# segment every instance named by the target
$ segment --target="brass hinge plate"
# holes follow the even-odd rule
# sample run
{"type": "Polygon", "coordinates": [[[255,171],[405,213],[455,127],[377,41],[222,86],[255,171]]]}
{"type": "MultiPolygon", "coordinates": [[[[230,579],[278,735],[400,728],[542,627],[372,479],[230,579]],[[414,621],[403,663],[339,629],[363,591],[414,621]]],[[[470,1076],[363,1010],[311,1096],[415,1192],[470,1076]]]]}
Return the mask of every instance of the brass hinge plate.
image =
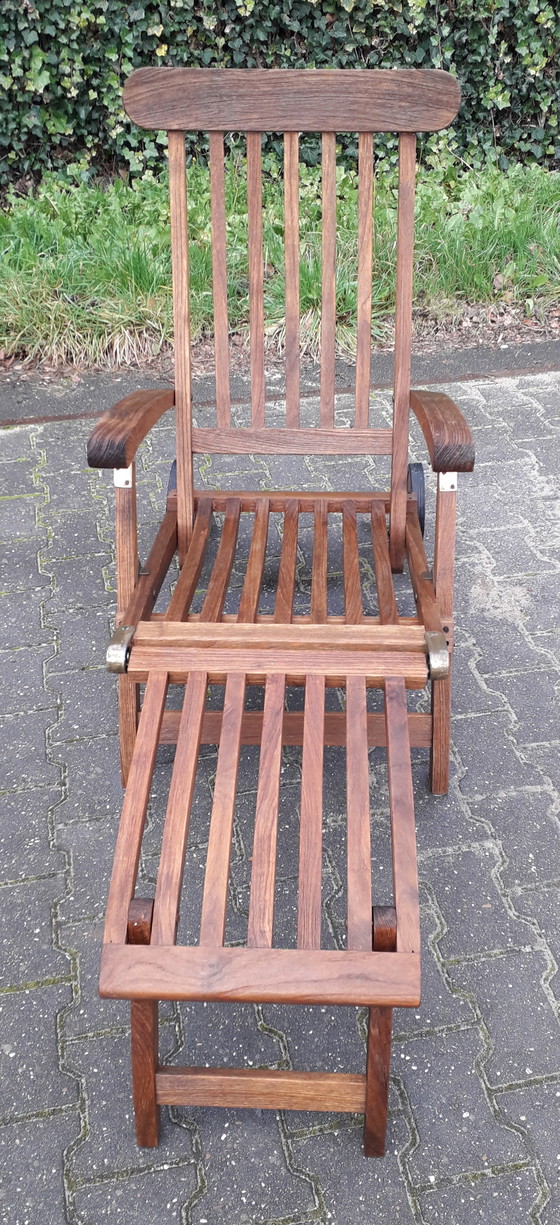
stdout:
{"type": "Polygon", "coordinates": [[[431,680],[442,679],[446,678],[449,674],[450,668],[450,662],[448,641],[443,633],[438,631],[425,631],[426,646],[428,658],[429,675],[431,680]]]}
{"type": "Polygon", "coordinates": [[[126,673],[130,656],[132,641],[137,626],[122,625],[115,630],[108,647],[106,655],[106,663],[108,671],[119,674],[126,673]]]}

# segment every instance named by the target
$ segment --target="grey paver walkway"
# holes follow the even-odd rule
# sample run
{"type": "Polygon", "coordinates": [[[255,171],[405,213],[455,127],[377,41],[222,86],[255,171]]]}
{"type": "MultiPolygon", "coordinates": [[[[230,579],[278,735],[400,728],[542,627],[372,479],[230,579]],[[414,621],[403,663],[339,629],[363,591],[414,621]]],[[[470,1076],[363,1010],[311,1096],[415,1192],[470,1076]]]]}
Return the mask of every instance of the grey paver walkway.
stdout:
{"type": "MultiPolygon", "coordinates": [[[[424,996],[420,1010],[396,1012],[388,1156],[381,1162],[363,1160],[359,1118],[178,1108],[165,1113],[162,1142],[155,1152],[135,1148],[131,1115],[126,1004],[97,999],[96,987],[102,919],[120,803],[114,683],[104,671],[104,652],[114,605],[111,474],[90,472],[85,465],[86,422],[60,422],[9,429],[0,434],[0,527],[3,607],[0,866],[2,916],[0,1206],[9,1225],[183,1222],[194,1224],[414,1223],[537,1222],[552,1225],[560,1219],[560,1048],[558,959],[560,955],[560,729],[558,724],[560,535],[560,376],[557,372],[446,387],[461,403],[477,434],[477,471],[460,482],[457,580],[457,636],[452,785],[447,799],[429,795],[425,755],[415,754],[414,773],[423,914],[424,996]]],[[[361,1068],[363,1059],[364,1018],[358,1010],[173,1006],[162,1008],[162,1052],[183,1062],[228,1061],[361,1068]]],[[[173,445],[170,423],[161,422],[140,460],[141,536],[145,547],[160,512],[173,445]]],[[[202,479],[210,484],[227,472],[237,485],[268,484],[272,477],[265,459],[203,462],[202,479]]],[[[350,484],[347,459],[293,462],[292,479],[327,488],[350,484]]],[[[340,880],[326,844],[325,917],[336,936],[341,911],[340,880]]],[[[234,847],[235,907],[243,911],[249,874],[241,832],[234,847]]],[[[380,807],[376,833],[383,840],[387,807],[382,756],[371,757],[372,788],[380,807]]],[[[285,752],[284,811],[299,767],[296,751],[285,752]]],[[[326,819],[333,849],[339,832],[335,798],[329,791],[326,819]]],[[[210,797],[215,759],[210,747],[203,762],[202,785],[210,797]]],[[[204,833],[203,812],[189,853],[195,865],[204,833]]],[[[142,870],[148,884],[154,874],[148,836],[142,870]]],[[[368,461],[359,483],[367,487],[375,477],[368,461]]],[[[242,769],[240,790],[251,786],[242,769]]]]}

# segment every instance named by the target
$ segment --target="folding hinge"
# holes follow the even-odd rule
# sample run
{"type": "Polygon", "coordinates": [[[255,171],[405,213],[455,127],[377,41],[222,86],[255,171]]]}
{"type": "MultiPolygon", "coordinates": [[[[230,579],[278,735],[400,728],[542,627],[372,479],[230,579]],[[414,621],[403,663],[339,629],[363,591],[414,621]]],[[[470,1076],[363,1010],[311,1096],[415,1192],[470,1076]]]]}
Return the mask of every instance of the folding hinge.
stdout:
{"type": "Polygon", "coordinates": [[[437,631],[425,631],[426,648],[427,650],[429,675],[431,680],[446,678],[449,674],[450,667],[450,663],[448,643],[444,633],[437,631]]]}
{"type": "Polygon", "coordinates": [[[122,674],[126,673],[130,655],[132,642],[136,628],[135,626],[121,625],[115,630],[108,647],[106,655],[106,662],[107,668],[110,672],[122,674]]]}

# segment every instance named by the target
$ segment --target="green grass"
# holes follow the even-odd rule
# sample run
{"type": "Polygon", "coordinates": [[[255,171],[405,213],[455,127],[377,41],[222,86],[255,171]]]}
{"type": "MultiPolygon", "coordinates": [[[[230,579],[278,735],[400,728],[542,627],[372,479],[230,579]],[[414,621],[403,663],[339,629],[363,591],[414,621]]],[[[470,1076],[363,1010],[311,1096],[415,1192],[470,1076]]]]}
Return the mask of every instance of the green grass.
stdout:
{"type": "MultiPolygon", "coordinates": [[[[0,216],[0,351],[57,364],[110,365],[144,360],[160,352],[172,339],[167,184],[148,177],[128,185],[119,179],[107,186],[65,183],[47,176],[33,198],[10,200],[0,216]]],[[[466,305],[505,299],[533,315],[560,298],[560,175],[535,166],[516,166],[505,175],[492,167],[449,180],[432,169],[420,169],[417,177],[415,304],[437,318],[458,317],[466,305]]],[[[194,165],[189,172],[191,318],[193,340],[212,333],[211,246],[208,175],[204,167],[194,165]]],[[[316,353],[319,339],[321,278],[319,169],[301,166],[301,306],[303,347],[316,353]]],[[[269,344],[281,347],[284,333],[284,295],[281,173],[272,157],[265,157],[263,189],[266,330],[269,344]]],[[[338,169],[337,335],[340,351],[351,353],[355,346],[357,180],[353,171],[338,169]]],[[[372,333],[377,337],[387,337],[393,310],[396,226],[396,178],[393,170],[376,178],[372,333]]],[[[248,324],[247,223],[242,161],[230,160],[226,172],[230,330],[246,336],[248,324]]]]}

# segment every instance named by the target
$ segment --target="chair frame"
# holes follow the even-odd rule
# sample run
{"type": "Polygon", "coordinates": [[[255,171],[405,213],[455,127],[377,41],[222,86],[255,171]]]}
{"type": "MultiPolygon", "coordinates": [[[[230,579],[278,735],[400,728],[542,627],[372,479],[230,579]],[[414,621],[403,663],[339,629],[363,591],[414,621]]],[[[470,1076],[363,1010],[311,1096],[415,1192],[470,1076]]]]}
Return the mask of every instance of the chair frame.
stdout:
{"type": "Polygon", "coordinates": [[[168,130],[176,368],[175,388],[129,395],[100,419],[87,445],[90,465],[116,470],[117,631],[107,657],[118,678],[121,763],[126,792],[108,901],[100,994],[131,999],[134,1098],[138,1143],[157,1144],[159,1107],[169,1102],[365,1111],[365,1154],[382,1155],[386,1126],[392,1007],[419,1003],[419,924],[410,746],[430,748],[431,791],[443,794],[448,788],[457,473],[474,467],[473,438],[458,408],[445,394],[411,389],[412,281],[416,131],[438,130],[452,121],[460,103],[457,82],[444,72],[140,69],[126,82],[125,107],[135,123],[168,130]],[[157,1000],[168,998],[364,1004],[369,1008],[366,1075],[159,1067],[157,1055],[157,1000]],[[197,452],[307,454],[391,454],[391,489],[381,493],[201,491],[194,489],[192,458],[197,452]],[[393,428],[369,428],[373,214],[373,135],[383,130],[400,133],[393,428]],[[212,428],[192,427],[185,131],[209,131],[217,424],[212,428]],[[302,428],[299,405],[299,281],[298,132],[322,132],[322,297],[320,422],[318,428],[302,428]],[[286,423],[282,429],[267,426],[265,407],[261,171],[261,132],[271,129],[285,133],[286,423]],[[231,129],[247,132],[251,417],[249,429],[231,424],[223,133],[231,129]],[[336,216],[336,132],[359,132],[357,359],[354,424],[342,429],[335,424],[336,216]],[[345,950],[321,949],[321,804],[318,800],[325,743],[347,746],[348,936],[345,950]],[[272,948],[280,751],[288,743],[303,745],[297,949],[272,948]],[[247,948],[224,946],[228,872],[238,758],[243,742],[261,745],[247,948]],[[219,743],[199,945],[176,945],[177,919],[199,744],[219,743]],[[174,407],[177,426],[177,471],[146,567],[139,572],[136,521],[135,454],[153,424],[174,407]],[[387,747],[393,855],[393,905],[371,907],[368,750],[373,744],[387,747]],[[135,897],[141,843],[158,743],[177,744],[154,900],[135,897]],[[407,491],[409,411],[420,423],[438,480],[433,571],[426,559],[415,496],[407,491]],[[292,612],[298,515],[311,510],[315,519],[310,614],[296,618],[292,612]],[[328,615],[326,592],[328,520],[332,513],[342,515],[345,616],[328,615]],[[274,615],[258,614],[269,519],[272,512],[283,513],[284,531],[274,615]],[[357,546],[357,515],[370,519],[379,611],[376,617],[363,614],[357,546]],[[238,614],[223,614],[241,515],[253,515],[253,534],[238,614]],[[191,611],[214,512],[225,514],[220,546],[200,614],[191,611]],[[399,617],[390,572],[401,570],[406,556],[418,615],[399,617]],[[155,602],[176,550],[182,570],[166,614],[153,617],[155,602]],[[407,712],[406,688],[422,688],[431,682],[431,714],[407,712]],[[305,686],[304,713],[284,711],[285,685],[305,686]],[[325,713],[325,688],[345,687],[346,712],[325,713]],[[223,712],[205,709],[207,684],[225,684],[223,712]],[[265,684],[263,713],[245,710],[246,688],[265,684]],[[169,684],[186,686],[182,713],[165,709],[169,684]],[[365,698],[369,686],[384,690],[384,712],[369,714],[365,698]],[[147,685],[140,714],[140,684],[147,685]]]}

